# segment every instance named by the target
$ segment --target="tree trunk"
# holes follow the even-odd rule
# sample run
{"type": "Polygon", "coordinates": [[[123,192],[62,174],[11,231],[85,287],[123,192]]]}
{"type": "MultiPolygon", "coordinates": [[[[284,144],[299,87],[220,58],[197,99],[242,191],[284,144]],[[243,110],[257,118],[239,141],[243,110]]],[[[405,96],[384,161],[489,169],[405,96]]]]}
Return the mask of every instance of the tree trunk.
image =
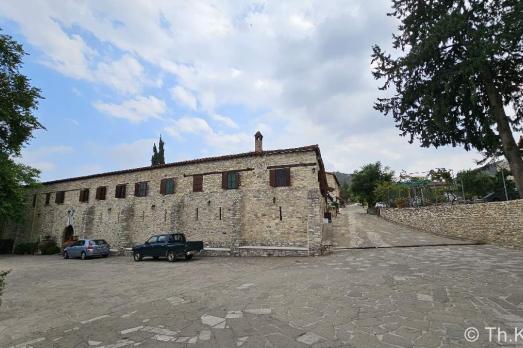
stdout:
{"type": "Polygon", "coordinates": [[[501,96],[493,84],[491,76],[485,76],[484,81],[489,102],[492,109],[503,148],[503,152],[509,164],[516,186],[518,189],[520,198],[523,198],[523,160],[516,142],[513,136],[508,117],[506,115],[501,96]]]}

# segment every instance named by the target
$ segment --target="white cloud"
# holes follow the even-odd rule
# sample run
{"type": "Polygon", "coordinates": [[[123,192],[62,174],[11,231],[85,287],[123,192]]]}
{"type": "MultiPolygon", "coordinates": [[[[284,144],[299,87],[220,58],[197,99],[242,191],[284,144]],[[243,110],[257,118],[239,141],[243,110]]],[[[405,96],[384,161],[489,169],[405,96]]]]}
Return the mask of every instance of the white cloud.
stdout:
{"type": "Polygon", "coordinates": [[[181,86],[175,86],[170,90],[171,94],[171,95],[176,102],[182,105],[191,109],[192,110],[196,110],[197,108],[197,100],[195,96],[189,91],[183,87],[181,86]]]}
{"type": "Polygon", "coordinates": [[[152,80],[145,74],[143,66],[134,58],[126,54],[117,60],[97,63],[98,64],[93,74],[96,82],[106,84],[122,94],[136,94],[141,92],[144,86],[161,86],[161,81],[157,80],[156,81],[152,80]]]}
{"type": "Polygon", "coordinates": [[[152,118],[160,119],[166,111],[166,104],[161,100],[153,96],[143,97],[145,96],[139,96],[133,99],[126,100],[119,104],[111,103],[106,103],[99,101],[95,102],[93,106],[100,111],[113,117],[125,119],[133,123],[139,123],[152,118]]]}
{"type": "Polygon", "coordinates": [[[165,128],[166,132],[178,140],[183,140],[186,134],[194,135],[202,137],[205,143],[211,147],[211,152],[214,154],[228,152],[235,152],[248,151],[251,138],[249,135],[240,132],[231,134],[229,133],[216,132],[204,119],[196,117],[183,117],[173,121],[171,125],[165,128]]]}

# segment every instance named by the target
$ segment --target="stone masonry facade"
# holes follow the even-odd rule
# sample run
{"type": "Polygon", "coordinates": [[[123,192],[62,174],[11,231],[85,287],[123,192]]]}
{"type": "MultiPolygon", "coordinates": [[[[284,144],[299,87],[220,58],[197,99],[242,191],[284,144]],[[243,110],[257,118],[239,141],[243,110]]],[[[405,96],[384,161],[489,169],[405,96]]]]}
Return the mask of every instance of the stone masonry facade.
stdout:
{"type": "Polygon", "coordinates": [[[266,151],[261,150],[261,134],[257,134],[257,147],[255,152],[174,163],[152,167],[147,167],[48,182],[29,193],[27,213],[24,224],[12,226],[4,231],[2,238],[14,238],[15,242],[32,241],[51,236],[60,244],[69,230],[78,238],[104,238],[114,248],[122,249],[143,242],[153,234],[166,233],[184,233],[189,240],[202,240],[208,254],[253,255],[317,255],[323,253],[323,219],[326,208],[326,179],[320,152],[318,146],[266,151]],[[270,182],[271,170],[283,168],[289,171],[290,186],[273,187],[270,182]],[[239,176],[239,187],[235,189],[223,188],[222,177],[224,172],[236,172],[239,176]],[[162,179],[174,178],[175,187],[173,194],[162,194],[160,188],[162,179]],[[135,183],[147,182],[148,190],[146,197],[135,196],[135,183]],[[194,175],[203,175],[202,192],[193,192],[194,175]],[[116,185],[126,185],[126,198],[115,198],[116,185]],[[96,199],[97,187],[106,187],[105,199],[96,199]],[[90,189],[87,202],[80,202],[81,190],[90,189]],[[63,204],[55,197],[64,194],[63,204]]]}
{"type": "Polygon", "coordinates": [[[417,228],[432,233],[449,237],[491,243],[509,247],[523,248],[523,199],[510,201],[459,205],[446,205],[415,208],[386,208],[380,209],[380,216],[387,220],[417,228]]]}

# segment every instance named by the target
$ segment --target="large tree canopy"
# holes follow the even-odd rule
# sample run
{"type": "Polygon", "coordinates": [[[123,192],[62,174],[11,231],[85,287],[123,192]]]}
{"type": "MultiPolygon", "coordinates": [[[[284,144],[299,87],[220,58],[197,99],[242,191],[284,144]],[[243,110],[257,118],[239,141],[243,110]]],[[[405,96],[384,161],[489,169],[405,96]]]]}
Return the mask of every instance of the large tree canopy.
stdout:
{"type": "Polygon", "coordinates": [[[363,203],[367,203],[369,207],[373,207],[377,199],[375,190],[379,183],[392,181],[394,173],[387,167],[383,167],[380,162],[364,165],[360,170],[356,171],[352,174],[351,187],[350,185],[351,192],[357,200],[363,203]]]}
{"type": "Polygon", "coordinates": [[[523,121],[523,0],[393,0],[392,11],[389,15],[397,18],[400,22],[398,34],[393,35],[393,56],[377,46],[373,47],[374,78],[386,80],[381,89],[388,91],[388,96],[377,100],[375,108],[386,115],[391,114],[402,134],[410,136],[410,142],[417,138],[423,147],[449,145],[455,146],[462,145],[467,150],[474,148],[492,155],[502,150],[509,163],[521,196],[523,193],[523,162],[512,132],[522,131],[523,121]]]}
{"type": "Polygon", "coordinates": [[[23,187],[34,184],[38,174],[37,170],[15,162],[14,159],[19,156],[23,146],[31,137],[34,130],[43,128],[33,113],[37,109],[38,101],[41,97],[39,89],[31,86],[28,78],[20,73],[24,52],[22,46],[15,41],[9,36],[0,34],[0,224],[7,220],[16,220],[22,216],[25,195],[23,187]]]}

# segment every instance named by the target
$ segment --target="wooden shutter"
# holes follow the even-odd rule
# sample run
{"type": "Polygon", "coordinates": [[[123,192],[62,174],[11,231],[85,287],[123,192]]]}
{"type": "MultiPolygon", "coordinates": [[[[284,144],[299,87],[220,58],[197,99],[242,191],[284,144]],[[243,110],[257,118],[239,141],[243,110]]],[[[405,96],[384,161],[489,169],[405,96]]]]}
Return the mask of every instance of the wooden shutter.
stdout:
{"type": "Polygon", "coordinates": [[[166,183],[167,179],[162,179],[160,185],[160,193],[164,195],[166,194],[166,183]]]}
{"type": "Polygon", "coordinates": [[[139,183],[135,183],[135,191],[134,195],[137,196],[139,196],[139,190],[140,186],[139,188],[139,183]]]}
{"type": "Polygon", "coordinates": [[[270,185],[271,187],[275,187],[276,185],[276,170],[270,170],[270,185]]]}
{"type": "Polygon", "coordinates": [[[203,190],[203,176],[201,175],[194,175],[193,178],[193,191],[196,192],[202,192],[203,190]]]}
{"type": "Polygon", "coordinates": [[[228,189],[228,172],[223,172],[222,175],[222,189],[224,189],[224,190],[228,189]]]}
{"type": "Polygon", "coordinates": [[[241,172],[236,172],[236,176],[237,188],[239,188],[241,183],[240,182],[240,176],[241,178],[240,173],[241,172]]]}
{"type": "Polygon", "coordinates": [[[285,170],[286,182],[287,186],[291,186],[291,181],[290,168],[285,168],[285,170]]]}

